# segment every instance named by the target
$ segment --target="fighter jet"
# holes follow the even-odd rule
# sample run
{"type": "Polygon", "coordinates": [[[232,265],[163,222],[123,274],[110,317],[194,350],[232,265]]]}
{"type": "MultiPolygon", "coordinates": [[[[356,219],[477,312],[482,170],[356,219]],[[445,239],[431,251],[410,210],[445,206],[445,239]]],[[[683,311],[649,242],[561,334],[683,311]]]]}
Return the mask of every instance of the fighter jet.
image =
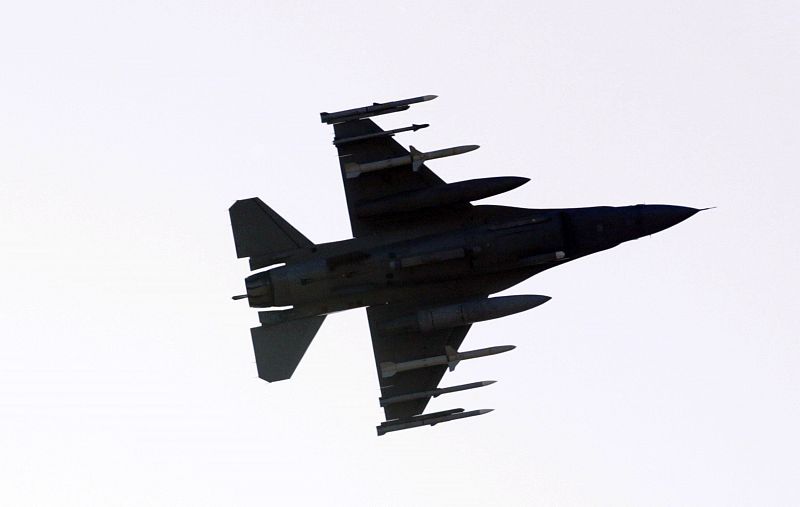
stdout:
{"type": "Polygon", "coordinates": [[[539,306],[551,298],[539,295],[489,297],[549,268],[667,229],[700,211],[694,208],[666,205],[553,209],[532,209],[471,203],[519,187],[529,178],[505,176],[446,183],[427,167],[430,160],[467,153],[479,147],[471,145],[426,151],[401,146],[393,136],[429,126],[425,124],[384,131],[370,117],[407,110],[411,105],[437,98],[431,95],[319,115],[323,123],[332,124],[353,238],[316,245],[257,197],[237,201],[229,210],[238,258],[249,257],[249,268],[256,272],[245,279],[246,293],[233,299],[247,299],[252,308],[283,307],[259,312],[260,326],[250,329],[259,378],[272,382],[290,379],[327,314],[366,306],[385,420],[377,428],[377,435],[484,414],[490,410],[453,409],[434,413],[423,413],[431,397],[493,384],[492,380],[447,387],[438,387],[445,373],[463,361],[510,351],[510,345],[460,352],[460,347],[472,324],[524,311],[539,306]]]}

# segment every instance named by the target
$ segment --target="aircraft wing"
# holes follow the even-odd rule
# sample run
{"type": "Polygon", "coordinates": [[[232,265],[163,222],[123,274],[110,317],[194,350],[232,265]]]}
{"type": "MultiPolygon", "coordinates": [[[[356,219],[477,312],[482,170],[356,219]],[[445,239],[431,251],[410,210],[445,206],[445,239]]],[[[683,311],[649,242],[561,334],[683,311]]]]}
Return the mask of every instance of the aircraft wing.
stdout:
{"type": "MultiPolygon", "coordinates": [[[[426,392],[436,389],[447,368],[446,364],[399,372],[387,379],[382,376],[381,363],[391,362],[398,363],[442,355],[447,345],[457,351],[471,326],[467,325],[424,333],[420,332],[387,332],[386,325],[394,320],[416,313],[416,308],[411,305],[388,304],[366,308],[367,312],[381,391],[382,401],[389,400],[394,397],[426,392]]],[[[429,402],[431,396],[426,396],[416,399],[386,404],[384,409],[387,420],[411,417],[422,413],[429,402]]]]}
{"type": "Polygon", "coordinates": [[[394,135],[403,132],[416,131],[429,125],[416,125],[385,131],[368,117],[407,110],[411,104],[432,100],[434,95],[419,97],[332,113],[321,113],[321,122],[333,125],[335,134],[334,144],[337,148],[353,235],[359,237],[374,235],[391,236],[424,235],[525,212],[525,210],[498,206],[472,206],[471,201],[499,194],[524,184],[529,179],[518,177],[496,177],[446,183],[425,165],[425,161],[462,154],[478,149],[478,145],[467,145],[422,152],[411,146],[407,149],[394,140],[394,135]]]}
{"type": "Polygon", "coordinates": [[[410,156],[411,152],[402,146],[389,134],[373,137],[366,137],[377,134],[385,134],[385,131],[370,119],[361,119],[334,124],[335,140],[362,138],[363,139],[337,144],[337,148],[353,235],[357,237],[403,231],[416,228],[421,225],[429,228],[448,219],[457,219],[472,204],[464,203],[424,214],[416,213],[404,213],[393,217],[379,216],[365,217],[359,215],[358,208],[362,203],[374,202],[393,195],[421,190],[446,184],[423,163],[413,170],[410,162],[404,167],[397,167],[385,170],[362,173],[355,177],[348,173],[348,169],[358,165],[410,156]]]}
{"type": "MultiPolygon", "coordinates": [[[[513,189],[526,182],[527,178],[499,177],[446,183],[425,165],[425,161],[464,153],[477,149],[475,145],[460,146],[425,152],[401,146],[393,137],[397,133],[417,130],[428,125],[418,125],[385,131],[369,118],[373,116],[407,110],[411,104],[430,100],[436,96],[425,96],[320,115],[322,122],[333,126],[352,231],[355,237],[382,236],[385,241],[407,239],[496,221],[506,224],[510,219],[531,215],[529,210],[499,206],[473,206],[470,202],[513,189]]],[[[378,429],[378,434],[478,415],[486,412],[455,409],[429,414],[422,414],[432,396],[487,385],[488,381],[443,388],[437,388],[445,372],[462,360],[503,352],[513,347],[495,347],[464,352],[458,351],[474,320],[458,320],[466,307],[491,313],[492,302],[486,302],[488,295],[503,289],[530,275],[520,272],[506,276],[494,275],[480,288],[481,294],[470,293],[453,296],[453,288],[447,289],[448,298],[427,290],[387,304],[368,307],[367,311],[386,420],[378,429]],[[446,325],[432,324],[428,326],[415,324],[421,315],[435,310],[457,319],[446,325]],[[470,301],[451,301],[452,297],[462,297],[470,301]]]]}

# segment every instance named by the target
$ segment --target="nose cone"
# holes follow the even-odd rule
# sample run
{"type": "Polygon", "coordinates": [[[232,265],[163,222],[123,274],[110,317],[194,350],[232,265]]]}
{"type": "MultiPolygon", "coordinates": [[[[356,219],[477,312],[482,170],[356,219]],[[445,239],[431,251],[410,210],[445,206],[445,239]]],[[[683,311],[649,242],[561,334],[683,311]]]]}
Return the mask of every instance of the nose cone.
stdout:
{"type": "Polygon", "coordinates": [[[656,233],[673,226],[687,219],[695,214],[700,210],[688,207],[667,205],[643,205],[640,209],[640,219],[642,236],[650,235],[656,233]]]}

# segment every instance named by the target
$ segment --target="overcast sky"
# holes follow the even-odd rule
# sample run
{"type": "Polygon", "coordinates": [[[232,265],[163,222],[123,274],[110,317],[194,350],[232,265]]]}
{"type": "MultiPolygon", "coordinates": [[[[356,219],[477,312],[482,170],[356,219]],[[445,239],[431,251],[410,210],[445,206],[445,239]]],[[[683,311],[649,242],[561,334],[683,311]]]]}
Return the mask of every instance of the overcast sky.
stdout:
{"type": "Polygon", "coordinates": [[[800,166],[800,8],[795,1],[611,2],[135,2],[10,2],[0,8],[0,416],[0,502],[4,505],[329,505],[800,506],[800,403],[798,177],[800,166]],[[430,410],[495,408],[486,416],[376,437],[374,427],[383,417],[365,313],[361,309],[329,316],[291,381],[269,384],[257,378],[248,328],[257,324],[257,312],[229,297],[242,292],[248,263],[236,259],[227,210],[236,199],[259,196],[316,243],[349,238],[350,230],[330,126],[320,124],[317,113],[434,93],[438,99],[377,120],[384,128],[431,122],[431,128],[396,138],[424,151],[460,144],[481,144],[479,151],[429,164],[447,181],[506,175],[530,176],[531,183],[488,202],[532,208],[657,203],[715,207],[667,231],[543,273],[504,293],[550,295],[553,301],[530,312],[474,326],[464,348],[516,344],[515,352],[462,364],[443,385],[495,379],[492,387],[436,398],[430,410]]]}

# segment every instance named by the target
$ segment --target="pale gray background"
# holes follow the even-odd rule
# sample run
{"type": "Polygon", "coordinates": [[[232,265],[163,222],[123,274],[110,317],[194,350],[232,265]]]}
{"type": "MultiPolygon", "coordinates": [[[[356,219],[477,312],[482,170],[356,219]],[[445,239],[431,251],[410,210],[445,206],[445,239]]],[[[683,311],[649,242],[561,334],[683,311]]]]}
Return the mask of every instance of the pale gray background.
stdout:
{"type": "Polygon", "coordinates": [[[206,2],[6,2],[0,11],[0,262],[0,502],[4,505],[361,505],[800,506],[800,385],[798,335],[798,112],[800,7],[797,2],[391,2],[206,2]],[[361,310],[330,316],[291,381],[271,385],[257,379],[248,330],[258,321],[254,311],[228,298],[242,292],[247,261],[236,259],[226,209],[237,198],[260,196],[315,242],[333,241],[350,235],[331,128],[320,124],[317,113],[430,93],[441,98],[379,121],[385,128],[430,121],[432,128],[398,138],[426,150],[458,144],[482,144],[478,152],[430,164],[446,181],[507,174],[532,177],[532,183],[490,202],[533,207],[652,203],[718,207],[662,233],[542,274],[507,292],[549,294],[554,300],[529,313],[475,326],[464,346],[519,345],[513,353],[463,364],[444,384],[498,378],[496,386],[436,399],[430,408],[497,408],[483,417],[376,438],[374,427],[382,415],[366,318],[361,310]]]}

